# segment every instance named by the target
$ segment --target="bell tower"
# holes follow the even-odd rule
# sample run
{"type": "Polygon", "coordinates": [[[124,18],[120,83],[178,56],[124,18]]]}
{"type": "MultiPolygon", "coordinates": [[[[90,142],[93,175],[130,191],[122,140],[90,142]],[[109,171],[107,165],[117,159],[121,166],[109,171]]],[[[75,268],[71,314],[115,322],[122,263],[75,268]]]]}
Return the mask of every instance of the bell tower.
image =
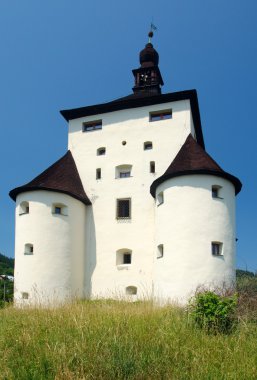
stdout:
{"type": "Polygon", "coordinates": [[[141,66],[137,69],[132,70],[135,80],[135,84],[133,88],[133,93],[138,94],[161,94],[161,87],[164,83],[158,66],[159,60],[159,54],[154,48],[151,42],[153,35],[152,29],[148,34],[149,40],[144,49],[140,53],[139,58],[141,66]]]}

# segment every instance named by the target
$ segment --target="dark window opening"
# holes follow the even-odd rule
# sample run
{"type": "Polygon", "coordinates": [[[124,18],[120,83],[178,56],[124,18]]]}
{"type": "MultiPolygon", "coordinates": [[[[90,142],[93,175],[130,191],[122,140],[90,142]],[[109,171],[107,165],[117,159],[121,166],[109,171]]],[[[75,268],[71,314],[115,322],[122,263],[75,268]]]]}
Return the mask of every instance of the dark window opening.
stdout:
{"type": "Polygon", "coordinates": [[[150,173],[155,173],[155,163],[156,162],[152,161],[150,163],[150,173]]]}
{"type": "Polygon", "coordinates": [[[222,243],[216,242],[212,242],[212,255],[217,256],[222,256],[222,243]]]}
{"type": "Polygon", "coordinates": [[[97,151],[97,155],[101,156],[99,155],[105,155],[106,153],[106,148],[104,147],[100,147],[102,148],[98,148],[97,151]]]}
{"type": "Polygon", "coordinates": [[[144,150],[151,150],[153,146],[152,143],[153,142],[145,142],[144,145],[144,150]]]}
{"type": "Polygon", "coordinates": [[[130,177],[130,171],[128,172],[120,172],[120,178],[123,178],[130,177]]]}
{"type": "Polygon", "coordinates": [[[99,120],[95,121],[87,122],[83,123],[83,127],[82,130],[83,132],[87,132],[97,130],[102,129],[102,120],[99,120]]]}
{"type": "Polygon", "coordinates": [[[117,216],[116,214],[117,219],[130,219],[131,217],[131,200],[129,199],[118,199],[117,202],[117,216]]]}
{"type": "Polygon", "coordinates": [[[162,110],[164,111],[151,112],[149,117],[149,121],[151,122],[161,120],[171,119],[172,117],[172,110],[162,110]]]}
{"type": "Polygon", "coordinates": [[[131,264],[131,253],[124,253],[123,256],[123,264],[131,264]]]}
{"type": "Polygon", "coordinates": [[[101,168],[97,168],[96,171],[96,177],[97,181],[99,179],[101,179],[101,168]]]}

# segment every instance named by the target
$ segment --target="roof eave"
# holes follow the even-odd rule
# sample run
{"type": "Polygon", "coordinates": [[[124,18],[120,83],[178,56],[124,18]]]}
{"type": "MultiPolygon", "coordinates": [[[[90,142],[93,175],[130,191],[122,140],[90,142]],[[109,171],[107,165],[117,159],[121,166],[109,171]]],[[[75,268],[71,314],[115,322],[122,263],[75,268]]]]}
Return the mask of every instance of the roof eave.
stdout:
{"type": "Polygon", "coordinates": [[[205,148],[204,140],[203,138],[200,114],[197,93],[195,89],[189,90],[151,96],[139,97],[117,100],[107,103],[67,110],[61,110],[60,112],[67,122],[68,121],[79,118],[89,116],[117,111],[125,109],[136,108],[157,104],[183,100],[189,100],[191,106],[192,116],[196,134],[196,138],[199,145],[201,145],[204,150],[205,148]]]}
{"type": "Polygon", "coordinates": [[[32,187],[26,186],[21,186],[14,189],[9,192],[9,195],[12,200],[16,201],[17,196],[22,193],[32,191],[38,191],[40,190],[49,191],[61,193],[68,195],[80,201],[87,206],[92,204],[90,200],[87,198],[81,197],[78,195],[71,193],[71,192],[59,189],[56,189],[48,187],[30,186],[32,187]]]}

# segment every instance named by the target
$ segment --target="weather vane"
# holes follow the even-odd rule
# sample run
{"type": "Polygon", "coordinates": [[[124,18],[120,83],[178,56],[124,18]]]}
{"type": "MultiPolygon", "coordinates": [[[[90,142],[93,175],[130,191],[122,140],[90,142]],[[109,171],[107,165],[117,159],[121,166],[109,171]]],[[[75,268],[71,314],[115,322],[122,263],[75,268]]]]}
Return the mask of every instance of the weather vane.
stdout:
{"type": "Polygon", "coordinates": [[[152,21],[150,25],[150,30],[148,34],[149,40],[148,42],[151,43],[151,40],[153,36],[153,31],[157,30],[157,28],[153,23],[152,21]]]}

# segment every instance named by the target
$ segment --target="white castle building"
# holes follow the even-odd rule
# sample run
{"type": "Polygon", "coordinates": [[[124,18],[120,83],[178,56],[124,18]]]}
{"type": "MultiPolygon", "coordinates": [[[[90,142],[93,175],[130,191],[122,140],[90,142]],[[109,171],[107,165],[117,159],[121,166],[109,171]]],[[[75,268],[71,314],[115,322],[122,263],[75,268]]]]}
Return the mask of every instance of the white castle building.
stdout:
{"type": "Polygon", "coordinates": [[[15,303],[45,304],[49,302],[62,302],[75,298],[113,297],[135,299],[155,298],[162,302],[174,301],[185,303],[199,285],[231,285],[235,278],[235,195],[241,190],[241,183],[237,178],[226,172],[206,153],[204,143],[196,90],[191,90],[162,94],[161,89],[163,82],[158,65],[159,57],[150,41],[140,53],[140,67],[132,71],[136,82],[131,95],[107,103],[60,111],[69,124],[68,141],[68,151],[63,157],[30,182],[11,191],[10,196],[16,203],[15,272],[15,303]]]}

